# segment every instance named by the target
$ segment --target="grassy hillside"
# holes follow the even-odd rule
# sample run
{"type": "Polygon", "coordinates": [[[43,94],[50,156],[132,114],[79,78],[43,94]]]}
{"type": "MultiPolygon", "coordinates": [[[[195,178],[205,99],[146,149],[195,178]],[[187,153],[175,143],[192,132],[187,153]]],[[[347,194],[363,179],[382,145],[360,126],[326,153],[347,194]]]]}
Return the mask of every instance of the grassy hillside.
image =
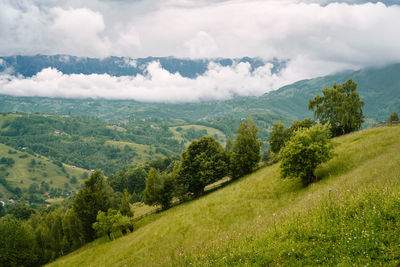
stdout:
{"type": "Polygon", "coordinates": [[[290,265],[294,266],[305,265],[389,265],[393,266],[400,261],[400,141],[400,126],[376,128],[351,134],[334,139],[336,156],[317,170],[317,174],[322,180],[305,188],[297,180],[280,180],[278,164],[263,168],[223,188],[201,198],[175,207],[167,211],[149,216],[137,222],[133,233],[111,242],[99,239],[49,265],[52,266],[154,266],[193,265],[197,266],[290,265]]]}
{"type": "MultiPolygon", "coordinates": [[[[23,151],[19,151],[0,143],[0,158],[12,159],[14,163],[12,165],[0,164],[0,178],[4,178],[11,187],[19,187],[23,191],[28,189],[31,185],[35,183],[39,186],[44,182],[48,184],[49,187],[55,188],[59,188],[66,191],[71,190],[75,191],[79,188],[83,182],[81,178],[84,173],[89,171],[67,165],[57,165],[52,161],[44,157],[30,154],[23,151]],[[67,183],[69,187],[65,187],[67,183]]],[[[10,191],[5,188],[3,184],[0,184],[0,190],[1,198],[7,199],[13,195],[10,191]]]]}

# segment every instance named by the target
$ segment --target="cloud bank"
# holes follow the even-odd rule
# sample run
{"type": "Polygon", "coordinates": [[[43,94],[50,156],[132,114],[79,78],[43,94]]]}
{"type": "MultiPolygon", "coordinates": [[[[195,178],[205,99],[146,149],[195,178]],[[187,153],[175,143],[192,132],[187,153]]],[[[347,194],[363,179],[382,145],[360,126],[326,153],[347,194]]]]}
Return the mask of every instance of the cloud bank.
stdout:
{"type": "Polygon", "coordinates": [[[0,93],[48,96],[126,98],[147,101],[181,101],[186,97],[188,101],[207,99],[223,99],[236,95],[258,95],[288,82],[324,75],[337,71],[400,62],[400,7],[395,0],[376,1],[350,0],[333,1],[329,0],[229,0],[187,0],[115,1],[95,0],[80,1],[76,0],[57,1],[33,0],[2,0],[0,4],[0,55],[66,54],[89,57],[126,56],[133,58],[152,56],[169,56],[194,58],[237,57],[260,57],[266,60],[274,58],[291,60],[289,65],[279,77],[267,74],[269,68],[259,69],[260,73],[249,73],[242,64],[230,69],[213,66],[202,76],[192,80],[183,78],[178,75],[165,72],[155,64],[149,66],[149,76],[124,77],[119,78],[103,75],[64,75],[54,70],[44,70],[31,79],[26,79],[1,76],[0,93]]]}
{"type": "Polygon", "coordinates": [[[19,96],[35,96],[48,97],[71,98],[116,99],[129,99],[144,102],[165,102],[169,103],[190,102],[230,99],[235,96],[244,96],[261,95],[267,91],[275,89],[289,82],[284,76],[270,73],[273,65],[269,63],[252,71],[249,63],[239,63],[233,66],[225,67],[218,64],[210,63],[206,72],[194,79],[183,77],[178,73],[172,74],[162,68],[158,62],[152,62],[147,66],[146,75],[128,76],[117,77],[106,74],[93,74],[89,75],[77,74],[66,75],[53,68],[46,68],[31,78],[17,77],[4,74],[0,76],[0,94],[19,96]]]}

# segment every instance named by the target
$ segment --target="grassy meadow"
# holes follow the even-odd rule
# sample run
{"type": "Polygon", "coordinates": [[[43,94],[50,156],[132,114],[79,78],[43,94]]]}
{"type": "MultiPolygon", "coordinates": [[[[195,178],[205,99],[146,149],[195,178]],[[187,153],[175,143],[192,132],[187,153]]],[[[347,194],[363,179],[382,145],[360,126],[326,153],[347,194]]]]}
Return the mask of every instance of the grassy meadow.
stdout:
{"type": "Polygon", "coordinates": [[[134,232],[111,242],[103,238],[86,245],[80,249],[53,262],[50,266],[264,266],[272,265],[289,266],[313,265],[366,266],[395,266],[400,260],[400,126],[374,128],[333,139],[335,150],[335,157],[317,169],[316,175],[323,180],[304,188],[299,180],[284,179],[279,178],[279,163],[261,169],[203,197],[174,207],[166,211],[148,216],[136,222],[134,232]]]}
{"type": "MultiPolygon", "coordinates": [[[[0,143],[0,158],[12,158],[15,162],[12,166],[0,165],[4,169],[0,170],[0,175],[4,176],[7,173],[6,177],[9,184],[14,187],[18,186],[22,189],[24,188],[28,189],[31,184],[36,183],[40,185],[41,182],[47,182],[51,187],[64,188],[67,182],[74,190],[79,188],[83,182],[81,178],[83,173],[88,171],[80,168],[64,164],[61,166],[54,164],[54,162],[45,157],[36,155],[29,154],[25,152],[17,150],[9,146],[0,143]],[[71,183],[70,180],[74,175],[76,178],[76,184],[71,183]]],[[[0,184],[0,191],[6,198],[10,193],[0,184]]]]}

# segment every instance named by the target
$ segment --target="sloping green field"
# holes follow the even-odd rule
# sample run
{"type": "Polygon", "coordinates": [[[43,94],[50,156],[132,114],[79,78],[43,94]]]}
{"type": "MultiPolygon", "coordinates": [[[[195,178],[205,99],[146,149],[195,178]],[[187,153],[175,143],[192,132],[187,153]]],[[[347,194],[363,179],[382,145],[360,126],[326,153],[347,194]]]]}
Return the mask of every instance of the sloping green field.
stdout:
{"type": "MultiPolygon", "coordinates": [[[[24,188],[28,189],[31,184],[35,183],[39,185],[43,182],[48,183],[52,187],[65,189],[65,184],[68,183],[70,187],[69,190],[77,190],[83,182],[81,178],[83,173],[88,171],[80,168],[71,166],[64,164],[60,166],[54,164],[54,162],[43,156],[29,154],[23,151],[16,150],[9,146],[0,143],[0,158],[13,159],[14,163],[11,167],[4,164],[0,164],[0,176],[4,178],[12,187],[18,187],[22,189],[24,188]],[[71,178],[75,176],[76,178],[76,183],[71,183],[71,178]]],[[[0,187],[0,193],[2,193],[4,198],[8,197],[9,193],[4,187],[0,187]]]]}
{"type": "Polygon", "coordinates": [[[400,126],[375,128],[334,139],[336,156],[318,169],[316,173],[322,180],[305,188],[297,180],[283,180],[279,178],[279,164],[266,167],[202,198],[174,207],[164,212],[148,216],[137,222],[135,232],[111,242],[99,239],[68,255],[57,260],[50,266],[245,266],[266,266],[270,265],[293,266],[312,265],[369,266],[395,266],[400,260],[400,126]]]}

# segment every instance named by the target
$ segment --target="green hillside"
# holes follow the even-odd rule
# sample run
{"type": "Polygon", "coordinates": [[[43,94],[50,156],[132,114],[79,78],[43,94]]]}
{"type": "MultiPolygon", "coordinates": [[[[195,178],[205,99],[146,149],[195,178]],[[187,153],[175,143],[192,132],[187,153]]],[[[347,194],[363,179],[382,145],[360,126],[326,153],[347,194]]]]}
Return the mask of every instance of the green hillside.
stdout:
{"type": "Polygon", "coordinates": [[[21,189],[22,199],[24,194],[35,183],[41,193],[51,192],[51,189],[58,189],[58,196],[62,196],[65,197],[62,192],[76,191],[80,188],[83,182],[82,178],[86,178],[88,176],[83,174],[89,172],[86,170],[59,163],[56,164],[47,158],[40,156],[30,154],[24,151],[20,151],[0,143],[0,162],[3,157],[9,161],[11,160],[12,164],[0,164],[0,178],[2,181],[0,184],[0,199],[8,200],[10,198],[16,198],[14,191],[17,187],[21,189]]]}
{"type": "Polygon", "coordinates": [[[263,168],[223,188],[198,199],[172,208],[164,212],[148,216],[136,223],[134,232],[111,242],[99,239],[66,256],[59,259],[49,266],[227,266],[271,265],[296,266],[306,265],[345,266],[386,265],[393,266],[400,262],[400,141],[400,126],[375,128],[351,134],[334,139],[336,157],[318,168],[315,174],[323,180],[304,188],[297,180],[283,180],[279,178],[279,164],[263,168]]]}
{"type": "Polygon", "coordinates": [[[276,91],[271,92],[259,97],[253,105],[259,105],[264,102],[270,112],[292,116],[296,114],[297,117],[305,117],[314,115],[307,110],[308,100],[313,98],[317,93],[321,94],[321,89],[325,87],[331,88],[334,83],[341,84],[351,78],[358,83],[357,91],[359,92],[361,99],[365,101],[364,113],[366,117],[384,121],[391,112],[400,110],[400,64],[395,64],[384,67],[370,68],[355,71],[348,71],[322,77],[300,81],[290,85],[285,86],[276,91]]]}

